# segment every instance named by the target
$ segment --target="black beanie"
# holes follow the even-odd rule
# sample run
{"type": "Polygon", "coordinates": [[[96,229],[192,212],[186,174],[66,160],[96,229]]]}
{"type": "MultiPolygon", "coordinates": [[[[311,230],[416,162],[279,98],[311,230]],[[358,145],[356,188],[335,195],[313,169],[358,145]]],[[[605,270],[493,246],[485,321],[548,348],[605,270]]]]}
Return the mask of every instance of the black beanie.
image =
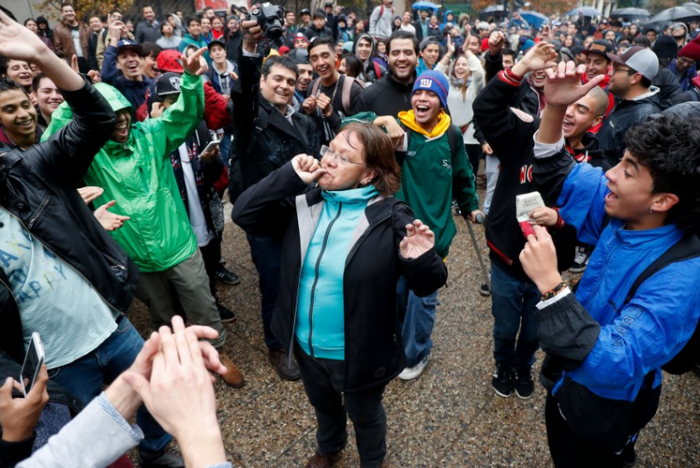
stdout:
{"type": "Polygon", "coordinates": [[[670,36],[666,35],[660,35],[656,40],[652,48],[652,49],[659,59],[666,58],[676,58],[678,51],[678,46],[675,39],[670,36]]]}

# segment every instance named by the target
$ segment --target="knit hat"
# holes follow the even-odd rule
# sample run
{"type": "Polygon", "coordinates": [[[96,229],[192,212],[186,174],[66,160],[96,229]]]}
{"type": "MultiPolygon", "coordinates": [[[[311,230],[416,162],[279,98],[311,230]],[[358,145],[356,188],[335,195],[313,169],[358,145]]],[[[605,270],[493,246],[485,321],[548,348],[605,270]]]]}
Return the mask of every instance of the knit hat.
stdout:
{"type": "Polygon", "coordinates": [[[419,90],[426,90],[434,92],[440,100],[441,104],[444,109],[447,109],[447,100],[449,84],[445,75],[438,71],[430,70],[422,73],[415,81],[411,95],[412,95],[419,90]]]}
{"type": "Polygon", "coordinates": [[[297,33],[296,33],[294,37],[294,41],[301,40],[303,40],[307,45],[307,46],[309,45],[309,41],[308,39],[303,33],[299,32],[297,33]]]}
{"type": "Polygon", "coordinates": [[[697,37],[681,48],[677,56],[688,58],[696,62],[700,60],[700,37],[697,37]]]}
{"type": "Polygon", "coordinates": [[[665,35],[660,35],[656,40],[652,48],[653,52],[657,55],[658,58],[676,58],[678,51],[678,47],[676,42],[671,36],[665,35]]]}
{"type": "Polygon", "coordinates": [[[175,50],[165,50],[158,54],[157,61],[157,65],[158,69],[162,72],[166,72],[183,73],[184,69],[181,64],[180,60],[182,55],[179,51],[175,50]]]}
{"type": "Polygon", "coordinates": [[[285,55],[289,53],[290,49],[286,46],[284,45],[280,47],[279,48],[278,50],[281,55],[285,55]]]}

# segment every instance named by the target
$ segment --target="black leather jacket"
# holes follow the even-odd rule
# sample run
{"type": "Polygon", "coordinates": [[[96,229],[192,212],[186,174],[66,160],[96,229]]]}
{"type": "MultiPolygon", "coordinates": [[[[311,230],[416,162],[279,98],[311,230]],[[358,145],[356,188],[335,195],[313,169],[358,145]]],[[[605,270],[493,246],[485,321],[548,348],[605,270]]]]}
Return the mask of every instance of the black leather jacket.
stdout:
{"type": "MultiPolygon", "coordinates": [[[[26,230],[49,250],[66,262],[85,278],[104,300],[114,308],[125,313],[130,305],[138,280],[138,271],[126,254],[99,224],[76,190],[96,154],[109,138],[114,129],[116,117],[109,104],[88,82],[81,90],[71,92],[61,91],[75,116],[70,124],[44,142],[35,145],[25,151],[19,150],[6,151],[0,155],[0,206],[19,220],[26,230]]],[[[0,338],[0,347],[20,363],[24,353],[22,326],[17,304],[10,289],[7,274],[0,264],[0,338]]],[[[45,304],[46,313],[51,313],[52,304],[45,304]]]]}

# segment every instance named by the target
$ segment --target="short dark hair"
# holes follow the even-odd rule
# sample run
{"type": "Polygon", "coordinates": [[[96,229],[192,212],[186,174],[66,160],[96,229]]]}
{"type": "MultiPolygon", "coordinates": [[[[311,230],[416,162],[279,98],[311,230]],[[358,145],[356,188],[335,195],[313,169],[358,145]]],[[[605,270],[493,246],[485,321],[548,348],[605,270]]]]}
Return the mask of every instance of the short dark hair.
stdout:
{"type": "Polygon", "coordinates": [[[123,17],[123,12],[119,9],[115,8],[109,11],[109,13],[110,17],[116,13],[118,13],[122,15],[123,17]]]}
{"type": "Polygon", "coordinates": [[[335,44],[332,39],[333,38],[327,37],[317,37],[310,43],[307,49],[310,56],[311,50],[319,46],[323,45],[327,45],[332,52],[335,48],[335,44]]]}
{"type": "Polygon", "coordinates": [[[412,41],[414,47],[414,51],[417,55],[419,52],[419,43],[415,35],[409,32],[404,30],[398,29],[392,33],[387,42],[387,56],[391,50],[391,42],[394,40],[402,40],[407,39],[412,41]]]}
{"type": "MultiPolygon", "coordinates": [[[[144,4],[146,5],[142,5],[142,11],[147,8],[149,8],[153,10],[153,7],[149,4],[144,4]]],[[[205,9],[206,11],[206,8],[205,9]]]]}
{"type": "Polygon", "coordinates": [[[197,17],[195,16],[191,16],[186,18],[185,23],[187,27],[188,28],[189,28],[191,23],[194,22],[201,24],[201,20],[197,17]]]}
{"type": "Polygon", "coordinates": [[[506,48],[502,50],[502,54],[503,56],[507,55],[512,56],[514,60],[517,56],[517,53],[512,49],[506,48]]]}
{"type": "Polygon", "coordinates": [[[643,87],[647,89],[651,87],[652,83],[652,81],[648,78],[643,75],[639,72],[633,69],[628,66],[629,70],[627,72],[628,76],[631,76],[635,74],[640,73],[641,77],[640,84],[643,87]]]}
{"type": "Polygon", "coordinates": [[[371,182],[382,196],[391,196],[399,190],[401,181],[400,174],[400,168],[396,160],[394,153],[394,145],[388,135],[381,130],[370,123],[358,122],[351,122],[343,127],[340,133],[345,132],[349,132],[353,133],[364,147],[364,154],[362,155],[367,169],[375,171],[375,176],[371,182]]]}
{"type": "Polygon", "coordinates": [[[347,53],[343,58],[346,62],[346,70],[345,75],[351,77],[356,78],[362,74],[363,70],[363,65],[357,56],[351,53],[347,53]]]}
{"type": "Polygon", "coordinates": [[[651,117],[628,131],[625,138],[627,149],[650,173],[653,180],[652,193],[672,193],[679,197],[679,203],[670,209],[666,218],[667,224],[674,222],[687,233],[700,234],[700,134],[697,130],[700,126],[700,119],[658,114],[651,117]]]}
{"type": "Polygon", "coordinates": [[[644,35],[638,35],[640,36],[636,36],[633,40],[633,45],[638,45],[647,48],[651,48],[651,41],[644,35]]]}
{"type": "Polygon", "coordinates": [[[141,44],[142,50],[142,57],[153,57],[154,59],[163,51],[162,47],[154,43],[150,42],[144,42],[141,44]]]}
{"type": "Polygon", "coordinates": [[[60,10],[61,8],[61,12],[62,11],[64,7],[69,6],[72,8],[74,8],[73,4],[70,2],[63,2],[65,3],[61,3],[60,10]]]}
{"type": "Polygon", "coordinates": [[[325,20],[327,19],[326,14],[324,11],[320,10],[316,10],[313,15],[313,19],[321,18],[325,20]]]}
{"type": "Polygon", "coordinates": [[[0,94],[6,91],[11,91],[16,90],[21,91],[28,96],[26,90],[20,85],[14,81],[9,78],[5,76],[6,77],[0,77],[0,94]]]}
{"type": "Polygon", "coordinates": [[[299,75],[298,69],[296,65],[292,59],[286,56],[272,56],[265,61],[262,68],[261,74],[266,80],[271,70],[272,66],[276,65],[290,70],[295,73],[297,79],[299,75]]]}

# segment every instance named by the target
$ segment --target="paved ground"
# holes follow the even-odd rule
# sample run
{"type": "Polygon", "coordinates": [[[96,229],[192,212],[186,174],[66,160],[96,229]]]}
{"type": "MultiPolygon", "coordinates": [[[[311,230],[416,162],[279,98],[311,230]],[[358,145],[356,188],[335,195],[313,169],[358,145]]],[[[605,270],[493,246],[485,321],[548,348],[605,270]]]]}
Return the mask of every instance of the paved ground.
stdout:
{"type": "MultiPolygon", "coordinates": [[[[495,396],[490,384],[492,368],[492,348],[490,299],[481,297],[477,291],[480,280],[479,266],[464,221],[457,220],[459,231],[451,249],[448,286],[440,291],[431,362],[420,379],[408,383],[396,380],[388,386],[384,399],[388,422],[388,464],[393,467],[485,467],[494,466],[543,467],[550,466],[544,421],[544,391],[538,383],[533,399],[523,401],[513,397],[506,399],[495,396]]],[[[260,304],[256,272],[252,264],[244,234],[229,221],[226,228],[224,256],[229,266],[241,276],[243,282],[236,287],[220,286],[219,293],[223,302],[237,313],[239,320],[227,326],[230,334],[225,349],[246,375],[247,385],[235,391],[217,382],[219,417],[228,454],[235,467],[302,467],[315,448],[315,419],[300,382],[287,382],[279,379],[268,363],[259,310],[260,304]]],[[[660,411],[643,433],[638,444],[639,467],[700,467],[700,378],[693,373],[680,377],[666,376],[660,411]]],[[[130,316],[144,336],[148,331],[147,314],[143,305],[135,301],[130,316]]],[[[343,467],[360,466],[351,430],[351,440],[338,466],[343,467]]],[[[484,245],[482,227],[477,227],[480,242],[484,245]]]]}

